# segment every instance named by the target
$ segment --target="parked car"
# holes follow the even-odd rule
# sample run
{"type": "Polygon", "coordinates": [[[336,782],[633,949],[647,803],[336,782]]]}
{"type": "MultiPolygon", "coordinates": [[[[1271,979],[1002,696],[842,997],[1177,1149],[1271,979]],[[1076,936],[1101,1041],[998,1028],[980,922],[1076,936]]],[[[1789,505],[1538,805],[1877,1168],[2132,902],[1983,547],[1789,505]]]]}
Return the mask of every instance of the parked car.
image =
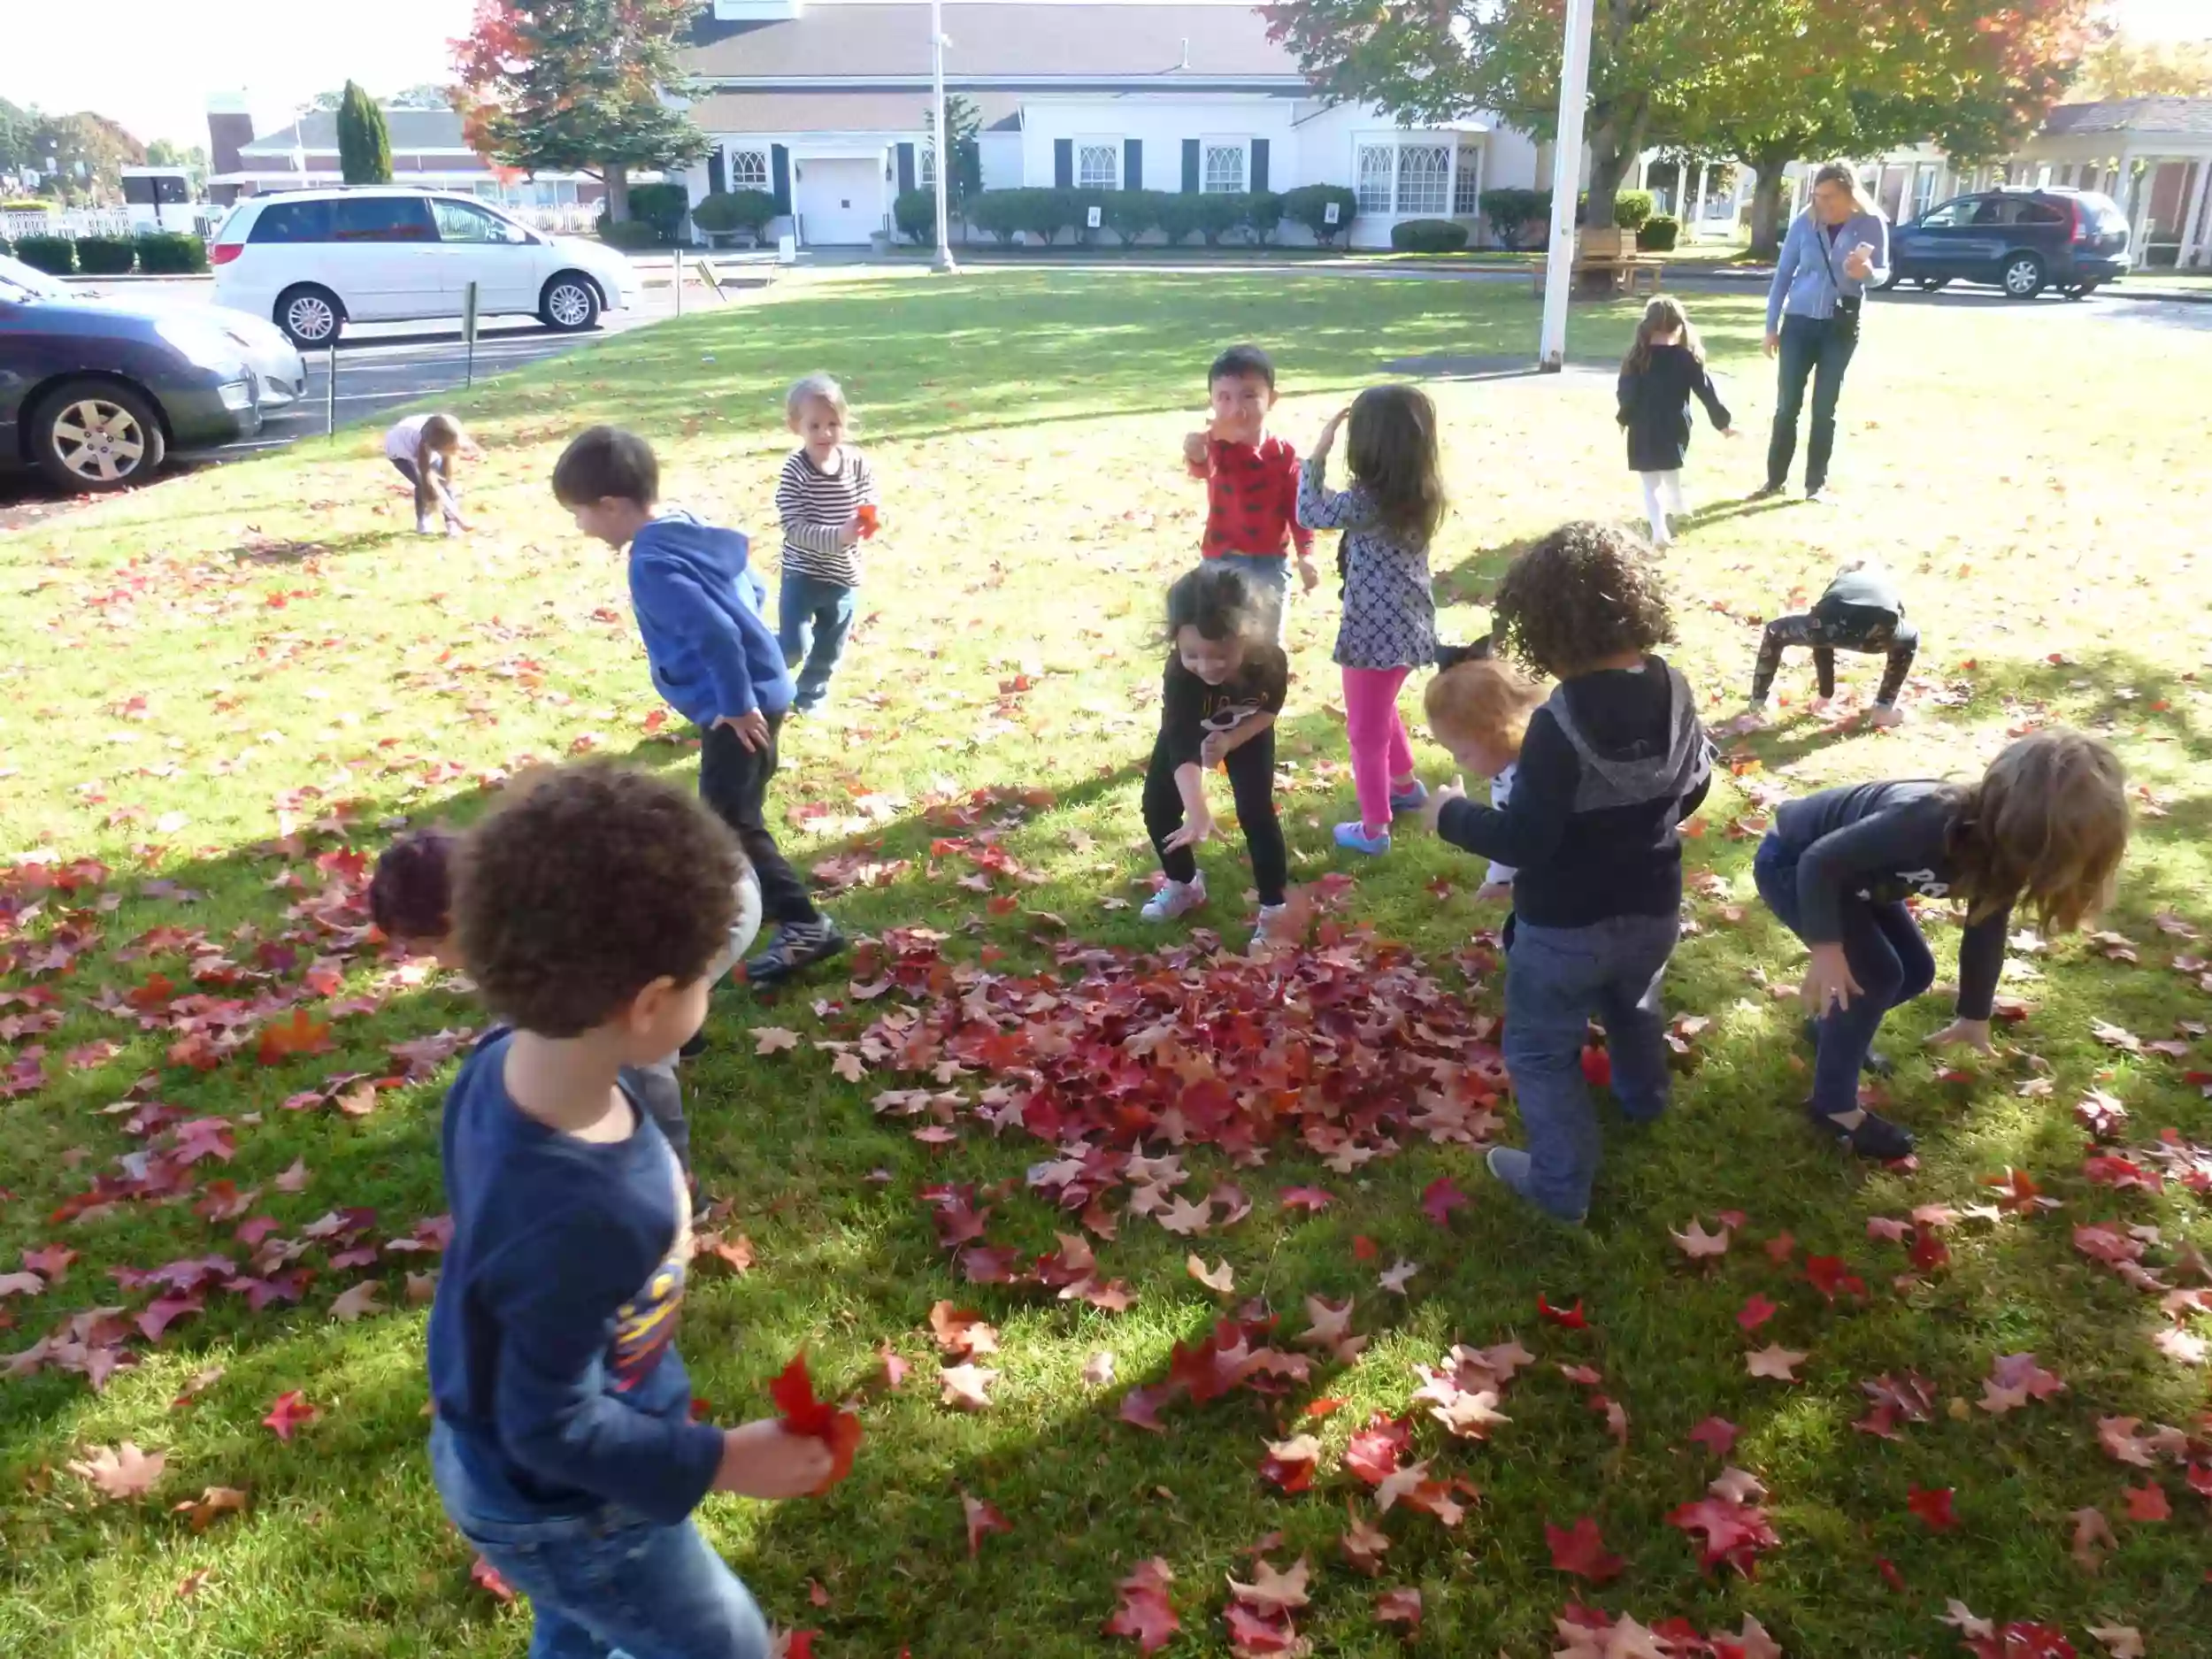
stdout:
{"type": "Polygon", "coordinates": [[[1893,234],[1891,286],[1907,280],[1932,293],[1955,280],[1996,285],[2011,299],[2032,300],[2048,287],[2076,300],[2124,275],[2129,268],[2129,226],[2116,204],[2101,194],[2057,188],[2004,188],[1963,196],[1938,205],[1893,234]]]}
{"type": "Polygon", "coordinates": [[[211,306],[136,306],[83,296],[11,259],[0,259],[0,465],[33,465],[58,487],[73,493],[111,491],[146,480],[173,451],[210,448],[257,435],[262,426],[261,380],[230,323],[211,306]]]}
{"type": "Polygon", "coordinates": [[[469,283],[477,284],[479,316],[528,312],[558,331],[575,332],[593,327],[604,310],[630,308],[640,297],[639,276],[625,254],[592,241],[541,234],[471,197],[404,188],[301,190],[242,199],[219,229],[210,250],[218,304],[271,320],[302,348],[330,344],[349,322],[450,319],[462,316],[469,283]]]}

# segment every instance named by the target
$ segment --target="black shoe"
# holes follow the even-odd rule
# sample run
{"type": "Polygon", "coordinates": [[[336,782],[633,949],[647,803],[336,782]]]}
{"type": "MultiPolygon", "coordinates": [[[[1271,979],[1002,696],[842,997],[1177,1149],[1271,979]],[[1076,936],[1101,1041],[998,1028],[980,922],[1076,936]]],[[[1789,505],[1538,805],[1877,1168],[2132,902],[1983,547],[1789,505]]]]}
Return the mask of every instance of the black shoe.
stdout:
{"type": "Polygon", "coordinates": [[[1786,484],[1780,482],[1768,481],[1752,494],[1747,499],[1754,501],[1770,499],[1781,495],[1786,488],[1786,484]]]}
{"type": "Polygon", "coordinates": [[[1911,1133],[1870,1110],[1861,1110],[1856,1126],[1846,1128],[1836,1117],[1809,1111],[1809,1120],[1816,1132],[1832,1136],[1860,1157],[1886,1162],[1901,1158],[1912,1154],[1916,1142],[1911,1133]]]}
{"type": "Polygon", "coordinates": [[[758,987],[774,986],[810,965],[841,953],[849,942],[833,921],[825,916],[811,922],[782,925],[767,949],[745,963],[748,983],[758,987]]]}
{"type": "MultiPolygon", "coordinates": [[[[1888,1057],[1870,1049],[1863,1061],[1862,1070],[1866,1075],[1886,1079],[1894,1074],[1894,1064],[1888,1057]]],[[[1817,1051],[1819,1025],[1817,1021],[1809,1018],[1802,1024],[1801,1033],[1805,1041],[1817,1051]]]]}

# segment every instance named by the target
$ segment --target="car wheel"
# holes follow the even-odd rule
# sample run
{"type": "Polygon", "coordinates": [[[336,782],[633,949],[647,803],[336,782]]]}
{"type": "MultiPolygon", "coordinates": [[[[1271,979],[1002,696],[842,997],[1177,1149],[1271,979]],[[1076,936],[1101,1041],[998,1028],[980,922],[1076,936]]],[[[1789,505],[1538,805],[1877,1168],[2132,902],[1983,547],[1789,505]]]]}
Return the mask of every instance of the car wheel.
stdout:
{"type": "Polygon", "coordinates": [[[540,317],[547,326],[561,332],[580,332],[593,327],[598,320],[602,307],[597,289],[588,279],[571,271],[560,273],[549,280],[542,295],[540,317]]]}
{"type": "Polygon", "coordinates": [[[300,285],[285,291],[278,299],[273,312],[273,321],[301,350],[324,347],[334,343],[345,322],[343,307],[336,296],[326,288],[311,285],[300,285]]]}
{"type": "Polygon", "coordinates": [[[2046,282],[2046,273],[2043,260],[2034,253],[2014,254],[2003,265],[2001,278],[2001,286],[2008,298],[2018,300],[2032,300],[2042,291],[2046,282]]]}
{"type": "Polygon", "coordinates": [[[1932,294],[1939,292],[1948,285],[1950,279],[1946,277],[1924,276],[1915,279],[1921,292],[1932,294]]]}
{"type": "Polygon", "coordinates": [[[76,380],[65,383],[42,400],[30,424],[33,459],[50,483],[73,493],[103,493],[123,488],[150,478],[165,460],[166,438],[153,404],[143,394],[105,380],[76,380]]]}

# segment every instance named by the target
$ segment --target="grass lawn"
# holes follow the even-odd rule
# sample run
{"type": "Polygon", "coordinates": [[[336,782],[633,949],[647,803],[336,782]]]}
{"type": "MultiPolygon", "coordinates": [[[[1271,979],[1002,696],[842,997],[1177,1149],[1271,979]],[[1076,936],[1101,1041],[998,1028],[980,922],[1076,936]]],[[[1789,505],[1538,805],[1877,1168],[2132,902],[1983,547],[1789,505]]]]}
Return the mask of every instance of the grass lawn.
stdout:
{"type": "MultiPolygon", "coordinates": [[[[1220,1148],[1182,1148],[1192,1198],[1235,1184],[1185,1238],[1109,1198],[1108,1239],[1025,1183],[1053,1145],[993,1132],[1007,1079],[921,1039],[976,995],[1009,1027],[1065,1028],[1080,979],[1070,947],[1178,946],[1135,919],[1152,866],[1135,809],[1164,657],[1154,617],[1166,580],[1192,559],[1202,502],[1176,461],[1212,351],[1245,336],[1277,347],[1285,393],[1277,424],[1302,446],[1355,388],[1413,356],[1526,358],[1536,303],[1517,286],[991,272],[941,283],[915,274],[798,285],[540,365],[460,404],[490,457],[464,480],[484,529],[462,543],[412,536],[402,489],[367,430],[204,474],[0,539],[0,1348],[59,1326],[136,1359],[96,1389],[53,1366],[0,1384],[0,1651],[45,1659],[519,1655],[527,1618],[472,1583],[427,1481],[421,1309],[434,1255],[390,1249],[444,1209],[435,1155],[442,1045],[420,1041],[480,1022],[465,990],[361,941],[357,863],[403,822],[461,821],[530,759],[609,753],[687,779],[695,756],[652,695],[627,611],[620,561],[580,541],[549,497],[563,442],[596,419],[637,426],[659,445],[672,499],[754,529],[767,525],[786,382],[820,365],[846,377],[883,484],[885,530],[833,712],[794,727],[776,800],[801,864],[855,884],[829,902],[855,933],[923,926],[765,1006],[719,994],[713,1048],[686,1071],[695,1148],[726,1234],[750,1240],[748,1272],[702,1258],[681,1346],[718,1418],[767,1409],[764,1385],[803,1343],[824,1386],[863,1394],[867,1440],[852,1479],[824,1499],[771,1508],[716,1499],[702,1520],[780,1623],[820,1632],[816,1652],[1042,1656],[1135,1652],[1102,1631],[1117,1584],[1148,1556],[1174,1570],[1172,1655],[1225,1650],[1224,1578],[1310,1557],[1298,1631],[1325,1654],[1545,1655],[1569,1602],[1736,1631],[1747,1615],[1794,1656],[1960,1651],[1945,1607],[2059,1627],[2085,1655],[2092,1625],[2140,1630],[2154,1655],[2212,1655],[2205,1341],[2212,1322],[2164,1290],[2200,1284],[2212,703],[2206,664],[2212,335],[2094,320],[2070,343],[2009,310],[1876,307],[1844,402],[1840,510],[1735,503],[1757,481],[1771,380],[1757,352],[1759,296],[1692,300],[1741,424],[1754,436],[1697,437],[1692,484],[1710,507],[1667,565],[1678,603],[1675,653],[1718,723],[1740,700],[1762,618],[1816,594],[1841,557],[1878,552],[1900,567],[1924,636],[1909,726],[1824,724],[1793,660],[1772,731],[1731,741],[1690,843],[1693,920],[1669,998],[1691,1018],[1675,1110],[1645,1133],[1614,1123],[1584,1235],[1535,1225],[1488,1181],[1473,1148],[1413,1130],[1370,1163],[1312,1150],[1316,1100],[1421,1069],[1463,1107],[1495,1069],[1471,1020],[1498,1010],[1479,867],[1417,830],[1356,866],[1329,845],[1351,802],[1331,645],[1333,605],[1299,607],[1285,731],[1285,819],[1333,942],[1253,1028],[1228,1023],[1175,1063],[1197,1078],[1250,1029],[1358,1025],[1315,1042],[1317,1094],[1234,1161],[1220,1148]],[[2014,732],[2065,719],[2103,731],[2140,787],[2144,812],[2111,934],[2019,940],[2005,985],[2019,1016],[1997,1057],[1939,1071],[1916,1041],[1948,1017],[1932,996],[1892,1021],[1893,1112],[1922,1136],[1909,1172],[1855,1168],[1805,1132],[1793,1002],[1801,956],[1760,907],[1747,821],[1782,792],[1880,775],[1967,774],[2014,732]],[[1175,1403],[1156,1436],[1118,1420],[1131,1389],[1248,1297],[1284,1317],[1274,1343],[1312,1362],[1270,1394],[1175,1403]],[[1033,1286],[969,1284],[921,1194],[936,1184],[977,1184],[986,1243],[1040,1256],[1073,1233],[1134,1303],[1118,1314],[1033,1286]],[[1717,1416],[1740,1431],[1727,1463],[1763,1481],[1773,1540],[1747,1579],[1665,1522],[1724,1462],[1690,1432],[1717,1416]],[[1455,1439],[1413,1401],[1417,1365],[1518,1338],[1533,1362],[1484,1440],[1455,1439]],[[1371,1413],[1411,1412],[1411,1450],[1480,1490],[1449,1527],[1342,1467],[1371,1413]],[[928,1313],[943,1298],[999,1330],[987,1408],[942,1405],[928,1313]],[[166,1455],[142,1501],[104,1500],[66,1466],[123,1440],[166,1455]],[[1604,1585],[1554,1570],[1546,1525],[1592,1520],[1624,1569],[1604,1585]],[[2064,1389],[2003,1412],[1980,1407],[1997,1356],[2032,1352],[2064,1389]],[[1310,1294],[1354,1298],[1350,1328],[1371,1340],[1349,1360],[1297,1342],[1310,1294]],[[274,1286],[160,1323],[206,1256],[274,1286]],[[1310,1430],[1321,1445],[1311,1491],[1291,1496],[1262,1479],[1264,1444],[1310,1430]],[[2112,1148],[2147,1173],[2085,1164],[2077,1102],[2124,1103],[2112,1148]],[[1391,1540],[1378,1579],[1339,1551],[1348,1506],[1391,1540]],[[1732,1248],[1694,1262],[1670,1240],[1740,1210],[1732,1248]],[[1746,1354],[1770,1341],[1807,1356],[1792,1384],[1747,1373],[1746,1354]],[[963,1494],[994,1505],[1012,1529],[970,1551],[963,1494]],[[319,1414],[281,1442],[262,1419],[288,1390],[319,1414]],[[1419,1632],[1374,1617],[1385,1590],[1417,1588],[1419,1632]],[[2196,1435],[2101,1446],[2100,1420],[2196,1435]],[[2076,1512],[2095,1509],[2113,1540],[2075,1557],[2076,1512]],[[1448,1177],[1472,1202],[1425,1215],[1423,1197],[1448,1177]],[[242,1513],[191,1512],[211,1487],[245,1494],[242,1513]],[[1185,1269],[1226,1262],[1234,1292],[1217,1294],[1185,1269]],[[1779,1310],[1755,1336],[1737,1317],[1755,1294],[1779,1310]],[[1862,1384],[1887,1377],[1892,1440],[1862,1384]],[[1299,1187],[1333,1201],[1317,1211],[1280,1195],[1299,1187]]],[[[1600,373],[1436,380],[1456,507],[1434,561],[1448,634],[1486,626],[1479,601],[1517,547],[1566,516],[1626,515],[1610,370],[1632,310],[1577,311],[1575,355],[1600,373]]],[[[1240,844],[1208,849],[1216,900],[1203,920],[1242,944],[1240,844]]]]}

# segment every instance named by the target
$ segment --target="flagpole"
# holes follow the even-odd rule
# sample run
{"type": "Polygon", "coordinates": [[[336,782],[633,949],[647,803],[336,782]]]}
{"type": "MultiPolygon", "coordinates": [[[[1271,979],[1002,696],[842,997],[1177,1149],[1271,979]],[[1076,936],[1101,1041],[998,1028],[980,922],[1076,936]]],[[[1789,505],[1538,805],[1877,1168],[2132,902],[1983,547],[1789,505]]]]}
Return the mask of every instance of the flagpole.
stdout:
{"type": "Polygon", "coordinates": [[[1538,367],[1545,373],[1563,369],[1580,179],[1593,21],[1593,0],[1567,0],[1560,104],[1553,173],[1553,204],[1538,367]]]}
{"type": "Polygon", "coordinates": [[[943,29],[941,0],[932,0],[931,15],[933,69],[936,251],[933,268],[940,273],[956,273],[958,268],[951,254],[949,216],[949,173],[955,164],[956,147],[948,130],[944,73],[944,52],[947,42],[943,29]]]}

